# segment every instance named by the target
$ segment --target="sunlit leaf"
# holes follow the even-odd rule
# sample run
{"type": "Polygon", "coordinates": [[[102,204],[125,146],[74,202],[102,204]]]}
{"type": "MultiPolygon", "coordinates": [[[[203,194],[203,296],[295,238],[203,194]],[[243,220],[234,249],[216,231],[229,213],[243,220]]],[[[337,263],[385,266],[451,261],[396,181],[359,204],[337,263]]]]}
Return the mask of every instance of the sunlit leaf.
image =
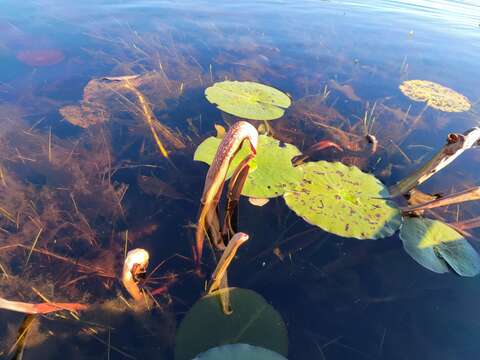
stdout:
{"type": "Polygon", "coordinates": [[[221,308],[219,295],[224,289],[202,298],[188,311],[178,329],[176,338],[175,355],[175,360],[189,360],[201,353],[217,346],[228,344],[244,343],[269,349],[283,355],[288,354],[288,339],[285,325],[281,317],[276,310],[267,303],[263,297],[251,290],[236,288],[230,288],[230,297],[233,313],[226,316],[221,308]]]}
{"type": "Polygon", "coordinates": [[[246,119],[259,120],[273,120],[283,116],[285,109],[291,105],[291,100],[286,94],[272,87],[254,82],[226,81],[216,83],[205,90],[205,94],[209,102],[216,104],[219,109],[230,114],[246,119]]]}
{"type": "MultiPolygon", "coordinates": [[[[302,172],[300,168],[292,166],[291,159],[301,153],[295,146],[288,144],[282,144],[277,140],[269,136],[264,135],[260,135],[257,150],[257,156],[250,162],[251,169],[242,191],[242,195],[251,197],[262,198],[270,198],[280,196],[290,187],[296,184],[301,180],[302,172]]],[[[194,160],[211,164],[221,140],[211,136],[199,145],[194,155],[194,160]]],[[[243,158],[249,154],[249,150],[248,146],[243,145],[242,148],[232,161],[227,174],[227,178],[231,176],[234,170],[243,158]]]]}
{"type": "Polygon", "coordinates": [[[224,345],[209,350],[197,356],[194,360],[264,360],[286,360],[285,357],[271,350],[246,344],[233,344],[229,345],[224,345]]]}
{"type": "Polygon", "coordinates": [[[400,235],[405,251],[416,261],[421,265],[430,270],[439,273],[444,273],[449,272],[451,267],[457,274],[464,276],[476,276],[480,271],[480,256],[464,237],[455,230],[446,224],[440,221],[423,218],[405,218],[401,228],[400,235]]]}
{"type": "Polygon", "coordinates": [[[470,110],[471,105],[468,99],[463,95],[449,88],[433,82],[424,80],[406,80],[399,87],[403,94],[415,101],[426,102],[428,106],[446,112],[462,112],[470,110]]]}
{"type": "Polygon", "coordinates": [[[299,166],[304,172],[303,180],[297,185],[285,193],[284,197],[287,204],[291,209],[308,222],[318,226],[327,231],[341,236],[362,239],[376,239],[390,236],[399,228],[401,221],[401,215],[399,209],[393,202],[384,199],[390,196],[387,189],[375,176],[363,172],[355,166],[350,167],[338,162],[319,161],[309,163],[299,166]]]}

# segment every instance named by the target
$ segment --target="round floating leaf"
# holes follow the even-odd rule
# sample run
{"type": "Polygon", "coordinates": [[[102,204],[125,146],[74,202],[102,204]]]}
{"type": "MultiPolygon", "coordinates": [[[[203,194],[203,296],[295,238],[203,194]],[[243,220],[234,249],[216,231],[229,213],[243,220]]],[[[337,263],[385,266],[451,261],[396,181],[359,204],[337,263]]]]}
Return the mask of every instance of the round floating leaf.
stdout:
{"type": "Polygon", "coordinates": [[[209,350],[197,356],[194,360],[264,360],[286,360],[285,357],[271,350],[246,344],[233,344],[229,345],[224,345],[209,350]]]}
{"type": "Polygon", "coordinates": [[[376,239],[391,236],[399,227],[401,223],[401,214],[395,203],[384,199],[390,196],[387,189],[375,176],[363,172],[355,166],[350,167],[338,162],[319,161],[305,164],[300,166],[304,173],[303,180],[296,186],[284,194],[285,201],[290,208],[309,223],[320,227],[326,231],[342,236],[360,239],[376,239]]]}
{"type": "Polygon", "coordinates": [[[286,94],[272,87],[253,82],[226,81],[216,83],[205,90],[205,94],[209,102],[216,104],[219,109],[230,114],[246,119],[259,120],[273,120],[283,116],[285,109],[291,105],[291,100],[286,94]]]}
{"type": "Polygon", "coordinates": [[[405,250],[413,259],[426,268],[434,272],[441,273],[449,272],[451,268],[458,274],[462,276],[474,276],[480,273],[480,256],[464,237],[454,229],[441,221],[422,218],[405,218],[401,227],[400,236],[405,250]]]}
{"type": "Polygon", "coordinates": [[[198,354],[221,345],[243,343],[266,348],[286,356],[288,352],[288,338],[285,325],[280,315],[267,303],[263,297],[251,290],[236,288],[230,288],[230,299],[233,311],[232,315],[225,315],[221,308],[219,295],[224,289],[202,298],[193,306],[185,316],[178,329],[176,338],[175,355],[175,360],[191,360],[198,354]]]}
{"type": "Polygon", "coordinates": [[[420,80],[409,80],[403,82],[399,87],[403,94],[415,101],[427,102],[427,105],[439,110],[446,112],[462,112],[470,110],[471,105],[468,99],[463,95],[451,89],[430,81],[420,80]]]}
{"type": "MultiPolygon", "coordinates": [[[[289,188],[299,183],[302,177],[302,170],[297,167],[293,167],[291,159],[301,153],[295,146],[288,144],[283,144],[270,136],[260,135],[257,150],[257,156],[250,162],[251,169],[242,191],[242,195],[250,197],[261,198],[270,198],[280,196],[289,188]]],[[[199,145],[194,155],[194,160],[200,161],[211,164],[221,140],[214,137],[208,138],[199,145]]],[[[249,153],[249,147],[243,145],[241,149],[232,161],[227,174],[227,178],[231,176],[233,172],[238,165],[249,153]]]]}

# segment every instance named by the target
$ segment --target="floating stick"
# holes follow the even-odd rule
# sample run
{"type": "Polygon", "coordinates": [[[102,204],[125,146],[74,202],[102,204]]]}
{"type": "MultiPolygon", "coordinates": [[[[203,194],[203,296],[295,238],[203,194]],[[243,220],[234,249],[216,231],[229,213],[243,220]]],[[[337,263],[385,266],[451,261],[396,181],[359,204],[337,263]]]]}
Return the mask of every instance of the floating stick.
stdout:
{"type": "Polygon", "coordinates": [[[395,197],[406,193],[424,182],[452,162],[466,150],[479,145],[480,137],[480,127],[475,127],[462,134],[452,133],[448,135],[447,144],[429,161],[426,164],[406,178],[398,182],[390,188],[390,194],[395,197]]]}
{"type": "Polygon", "coordinates": [[[404,208],[403,211],[406,212],[420,211],[440,207],[457,204],[470,201],[480,200],[480,187],[475,187],[470,189],[443,197],[429,201],[425,203],[417,205],[404,208]]]}

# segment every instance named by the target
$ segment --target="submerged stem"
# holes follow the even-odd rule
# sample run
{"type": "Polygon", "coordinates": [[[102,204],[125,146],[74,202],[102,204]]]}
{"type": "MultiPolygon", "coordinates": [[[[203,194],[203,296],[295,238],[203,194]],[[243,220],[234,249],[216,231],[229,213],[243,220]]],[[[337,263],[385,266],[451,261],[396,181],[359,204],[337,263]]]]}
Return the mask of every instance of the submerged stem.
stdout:
{"type": "Polygon", "coordinates": [[[135,301],[139,302],[144,299],[143,295],[137,283],[137,276],[140,274],[145,272],[148,266],[149,258],[149,253],[143,249],[138,248],[128,252],[124,264],[122,274],[122,282],[124,286],[129,293],[135,301]]]}
{"type": "Polygon", "coordinates": [[[420,211],[440,207],[457,204],[465,202],[479,200],[480,198],[480,187],[475,187],[470,189],[443,197],[429,201],[425,203],[413,206],[407,207],[402,210],[405,212],[420,211]]]}
{"type": "Polygon", "coordinates": [[[235,234],[229,242],[219,261],[215,270],[212,275],[210,284],[207,293],[210,294],[215,291],[221,289],[225,289],[225,291],[220,294],[220,299],[223,311],[227,315],[232,313],[229,294],[227,276],[227,270],[236,254],[240,246],[244,244],[249,238],[247,234],[240,232],[235,234]]]}
{"type": "Polygon", "coordinates": [[[258,141],[258,132],[252,125],[244,121],[239,121],[232,126],[226,134],[218,148],[213,161],[208,171],[205,181],[204,188],[201,200],[200,214],[198,219],[195,237],[195,246],[194,257],[197,268],[199,268],[203,250],[203,245],[206,233],[211,229],[211,225],[214,220],[218,221],[218,218],[213,220],[212,216],[215,216],[214,210],[218,205],[220,199],[230,163],[241,147],[242,143],[246,139],[249,141],[252,154],[255,155],[258,141]]]}
{"type": "Polygon", "coordinates": [[[134,86],[130,82],[126,81],[125,87],[135,94],[139,102],[146,121],[149,127],[153,137],[161,153],[165,158],[169,157],[168,153],[161,141],[153,125],[154,117],[153,113],[145,98],[141,92],[134,86]]]}
{"type": "Polygon", "coordinates": [[[22,313],[31,314],[45,314],[58,311],[65,310],[71,311],[84,310],[88,307],[82,304],[74,303],[39,303],[35,304],[16,301],[7,300],[3,298],[0,298],[0,309],[3,309],[22,313]]]}
{"type": "Polygon", "coordinates": [[[250,167],[249,163],[255,156],[254,154],[250,154],[238,165],[236,169],[229,182],[227,197],[226,213],[225,214],[224,221],[222,229],[222,233],[223,237],[227,238],[234,235],[237,230],[236,227],[237,224],[233,225],[234,218],[236,217],[238,205],[242,190],[248,175],[250,167]]]}

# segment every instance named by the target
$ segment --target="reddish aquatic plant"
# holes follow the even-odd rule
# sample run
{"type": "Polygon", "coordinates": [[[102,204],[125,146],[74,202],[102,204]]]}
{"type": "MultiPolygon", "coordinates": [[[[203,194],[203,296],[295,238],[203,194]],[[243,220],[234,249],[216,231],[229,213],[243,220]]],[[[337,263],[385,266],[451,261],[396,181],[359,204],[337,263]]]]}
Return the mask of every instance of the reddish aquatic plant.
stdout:
{"type": "Polygon", "coordinates": [[[124,286],[129,293],[135,301],[141,301],[143,297],[142,293],[137,283],[137,276],[140,274],[145,272],[148,266],[149,258],[149,254],[145,249],[138,248],[128,252],[124,264],[122,274],[122,282],[124,286]]]}
{"type": "Polygon", "coordinates": [[[250,235],[240,232],[237,233],[231,238],[229,243],[222,255],[216,268],[211,277],[211,281],[209,286],[208,293],[211,293],[221,288],[222,286],[223,278],[226,277],[227,271],[228,268],[236,254],[240,246],[244,244],[249,238],[250,235]]]}
{"type": "Polygon", "coordinates": [[[29,314],[45,314],[49,313],[63,310],[72,311],[83,310],[87,309],[87,306],[83,304],[73,303],[41,303],[35,304],[16,301],[12,301],[0,298],[0,309],[3,309],[18,312],[29,314]]]}
{"type": "Polygon", "coordinates": [[[55,49],[44,49],[42,50],[24,50],[20,51],[16,54],[16,58],[21,62],[27,65],[34,67],[42,67],[55,65],[61,62],[65,59],[65,55],[62,51],[55,49]]]}
{"type": "MultiPolygon", "coordinates": [[[[216,211],[220,199],[230,163],[240,148],[244,140],[248,140],[252,154],[249,155],[250,158],[255,155],[258,141],[258,132],[250,123],[243,121],[239,121],[232,126],[226,134],[217,150],[216,154],[207,174],[202,197],[199,217],[196,230],[196,245],[194,255],[197,266],[199,266],[203,250],[203,244],[206,233],[209,232],[212,238],[213,245],[220,249],[224,248],[220,234],[220,229],[219,220],[216,211]]],[[[243,168],[248,165],[243,161],[240,166],[242,169],[236,171],[237,175],[231,179],[238,179],[243,186],[244,176],[238,176],[239,173],[244,173],[243,168]]],[[[230,188],[237,188],[234,193],[239,193],[238,186],[230,186],[230,188]]]]}

